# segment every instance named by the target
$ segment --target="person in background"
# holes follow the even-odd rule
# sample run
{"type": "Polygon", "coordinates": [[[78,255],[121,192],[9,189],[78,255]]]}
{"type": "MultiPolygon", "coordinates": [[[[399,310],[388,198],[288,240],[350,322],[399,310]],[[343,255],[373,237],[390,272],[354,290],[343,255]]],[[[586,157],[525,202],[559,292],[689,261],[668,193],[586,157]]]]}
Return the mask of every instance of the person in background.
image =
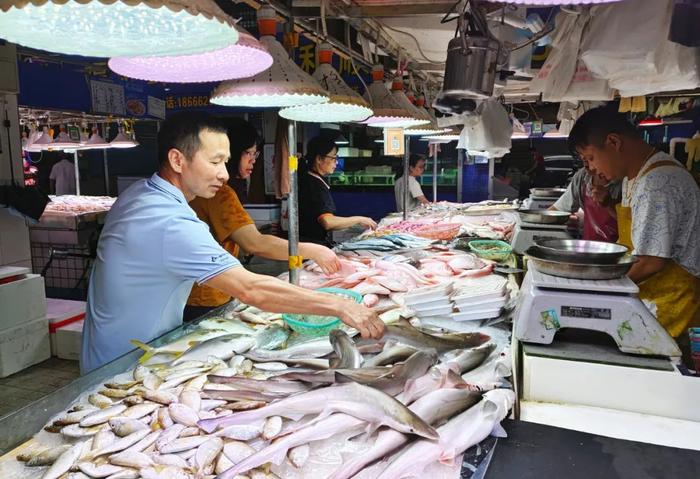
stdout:
{"type": "Polygon", "coordinates": [[[411,154],[409,158],[409,167],[408,174],[402,170],[400,174],[396,177],[394,188],[397,211],[402,212],[404,205],[404,193],[407,183],[409,192],[407,206],[407,210],[410,211],[423,204],[430,204],[425,196],[420,185],[416,179],[424,173],[426,165],[426,159],[421,155],[411,154]]]}
{"type": "Polygon", "coordinates": [[[300,169],[299,178],[299,222],[300,238],[305,241],[331,246],[330,232],[344,229],[359,225],[365,228],[376,229],[376,222],[370,218],[361,216],[344,217],[336,216],[336,207],[330,191],[330,185],[323,179],[334,172],[337,164],[337,148],[332,137],[324,136],[318,136],[310,140],[307,144],[306,165],[300,169]]]}
{"type": "Polygon", "coordinates": [[[53,165],[49,176],[50,182],[50,188],[51,194],[58,195],[76,195],[76,187],[75,168],[72,155],[66,155],[64,154],[60,161],[53,165]]]}
{"type": "Polygon", "coordinates": [[[229,179],[226,164],[230,156],[230,147],[226,128],[217,120],[201,112],[185,112],[171,115],[162,123],[158,133],[158,149],[159,171],[149,178],[135,182],[118,197],[108,214],[98,243],[97,254],[90,276],[79,366],[83,374],[103,365],[132,350],[131,339],[146,343],[182,325],[183,309],[194,282],[211,286],[250,305],[272,312],[336,316],[366,337],[381,338],[385,324],[368,308],[334,295],[301,288],[272,277],[249,272],[213,238],[207,225],[198,218],[187,203],[197,197],[212,198],[229,179]]]}
{"type": "MultiPolygon", "coordinates": [[[[273,260],[288,260],[288,241],[272,235],[264,235],[259,232],[253,220],[246,212],[231,181],[236,179],[238,184],[245,185],[252,172],[259,151],[260,137],[254,126],[242,119],[236,119],[233,125],[228,123],[228,134],[231,146],[231,158],[226,165],[230,180],[228,184],[221,187],[213,198],[196,197],[189,204],[199,219],[207,224],[212,235],[223,248],[234,256],[238,256],[240,246],[247,253],[273,260]]],[[[195,284],[192,288],[183,316],[184,321],[190,321],[232,300],[230,294],[208,286],[195,284]]],[[[314,260],[326,274],[331,274],[339,270],[340,264],[336,254],[324,246],[311,243],[299,243],[299,250],[302,257],[314,260]]]]}
{"type": "Polygon", "coordinates": [[[598,174],[594,174],[590,171],[588,163],[584,161],[584,166],[576,172],[566,191],[555,203],[550,209],[569,212],[574,214],[582,209],[584,214],[583,219],[583,239],[595,241],[616,242],[618,238],[617,221],[615,206],[621,199],[621,185],[619,181],[608,182],[598,174]]]}
{"type": "Polygon", "coordinates": [[[530,178],[530,186],[545,186],[544,183],[546,172],[546,166],[544,157],[534,146],[529,149],[532,159],[531,166],[523,173],[530,178]]]}
{"type": "Polygon", "coordinates": [[[587,162],[594,174],[599,174],[608,180],[622,181],[622,202],[617,208],[618,242],[630,248],[638,260],[626,275],[639,285],[639,297],[655,303],[658,322],[675,338],[679,338],[682,347],[686,340],[687,328],[700,326],[700,224],[700,189],[687,169],[668,154],[660,152],[644,141],[640,133],[623,115],[607,108],[599,107],[586,112],[578,119],[569,136],[569,148],[587,162]]]}

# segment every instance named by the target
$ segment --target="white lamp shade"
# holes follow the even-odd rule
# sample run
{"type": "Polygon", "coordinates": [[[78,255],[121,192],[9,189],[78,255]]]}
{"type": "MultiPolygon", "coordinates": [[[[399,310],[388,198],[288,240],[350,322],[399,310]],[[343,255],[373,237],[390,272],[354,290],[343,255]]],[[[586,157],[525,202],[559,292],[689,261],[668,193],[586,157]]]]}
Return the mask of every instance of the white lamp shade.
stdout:
{"type": "Polygon", "coordinates": [[[220,9],[213,0],[0,0],[0,36],[8,41],[29,47],[60,53],[99,57],[188,54],[198,53],[219,49],[236,42],[238,37],[233,20],[220,9]]]}
{"type": "Polygon", "coordinates": [[[123,129],[120,128],[118,133],[116,137],[108,144],[112,148],[132,148],[138,146],[139,144],[138,142],[126,134],[123,129]]]}
{"type": "Polygon", "coordinates": [[[39,152],[43,150],[48,150],[53,143],[53,139],[49,133],[48,127],[43,127],[43,129],[36,140],[27,146],[26,151],[33,152],[39,152]]]}
{"type": "Polygon", "coordinates": [[[87,141],[82,145],[81,149],[85,150],[98,149],[110,148],[111,147],[110,143],[105,140],[100,134],[98,129],[93,126],[92,133],[87,141]]]}

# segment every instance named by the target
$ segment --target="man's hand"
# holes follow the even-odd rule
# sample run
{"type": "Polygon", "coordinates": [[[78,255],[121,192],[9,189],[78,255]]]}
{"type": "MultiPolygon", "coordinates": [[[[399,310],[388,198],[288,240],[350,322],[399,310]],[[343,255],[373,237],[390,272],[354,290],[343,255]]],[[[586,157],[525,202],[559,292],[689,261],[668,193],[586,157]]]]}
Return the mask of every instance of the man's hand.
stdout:
{"type": "Polygon", "coordinates": [[[339,315],[340,319],[346,324],[358,330],[363,338],[367,339],[371,338],[375,339],[379,339],[383,336],[385,329],[384,323],[380,320],[375,312],[360,304],[352,303],[348,301],[343,310],[339,315]]]}
{"type": "Polygon", "coordinates": [[[368,217],[358,216],[354,216],[356,217],[352,217],[356,220],[356,223],[360,225],[373,230],[377,228],[377,226],[376,222],[372,219],[368,217]]]}
{"type": "Polygon", "coordinates": [[[306,256],[310,259],[314,260],[326,275],[330,275],[337,272],[341,267],[340,261],[335,253],[327,247],[310,243],[307,243],[305,246],[308,251],[306,256]]]}

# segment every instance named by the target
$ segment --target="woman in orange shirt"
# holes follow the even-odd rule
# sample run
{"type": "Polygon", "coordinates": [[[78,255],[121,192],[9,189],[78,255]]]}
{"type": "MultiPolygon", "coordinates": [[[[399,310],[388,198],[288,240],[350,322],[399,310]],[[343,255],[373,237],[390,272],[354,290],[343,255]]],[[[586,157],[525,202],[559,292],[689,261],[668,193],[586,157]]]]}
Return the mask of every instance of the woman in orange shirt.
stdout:
{"type": "MultiPolygon", "coordinates": [[[[200,219],[209,225],[212,235],[231,254],[237,257],[240,245],[247,253],[275,260],[288,260],[288,241],[274,236],[261,234],[241,204],[237,191],[245,193],[246,180],[250,177],[259,154],[259,146],[261,139],[256,129],[248,122],[242,119],[236,119],[229,122],[228,134],[230,142],[231,157],[227,164],[230,179],[228,185],[224,185],[212,199],[196,198],[189,204],[200,219]]],[[[230,301],[231,297],[213,288],[195,284],[193,288],[184,311],[184,321],[192,320],[230,301]]],[[[329,249],[320,245],[308,243],[299,243],[299,253],[306,259],[312,259],[328,274],[336,272],[340,266],[337,256],[329,249]]]]}

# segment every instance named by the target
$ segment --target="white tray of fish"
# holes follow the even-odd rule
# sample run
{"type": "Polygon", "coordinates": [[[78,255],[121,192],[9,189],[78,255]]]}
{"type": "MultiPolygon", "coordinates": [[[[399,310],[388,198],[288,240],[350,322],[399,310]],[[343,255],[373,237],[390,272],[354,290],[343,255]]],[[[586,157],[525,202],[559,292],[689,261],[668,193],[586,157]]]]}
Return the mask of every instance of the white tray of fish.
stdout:
{"type": "Polygon", "coordinates": [[[452,283],[446,283],[438,285],[415,289],[415,290],[406,294],[404,300],[406,305],[410,306],[410,305],[418,303],[438,300],[444,297],[449,297],[453,290],[452,283]]]}
{"type": "Polygon", "coordinates": [[[445,306],[417,311],[417,315],[420,317],[428,317],[446,315],[453,313],[453,308],[451,304],[445,306]]]}
{"type": "Polygon", "coordinates": [[[497,298],[489,298],[484,300],[474,301],[465,301],[455,302],[454,305],[456,309],[462,312],[468,312],[472,310],[478,310],[478,311],[490,309],[502,308],[506,304],[508,297],[506,296],[502,296],[497,298]]]}
{"type": "Polygon", "coordinates": [[[507,279],[499,275],[490,275],[476,278],[465,278],[455,281],[454,289],[452,295],[453,297],[466,297],[475,296],[497,292],[505,291],[507,283],[507,279]]]}
{"type": "Polygon", "coordinates": [[[497,318],[500,314],[501,308],[495,309],[489,309],[473,311],[462,312],[456,313],[451,314],[451,318],[456,321],[466,321],[481,320],[497,318]]]}

